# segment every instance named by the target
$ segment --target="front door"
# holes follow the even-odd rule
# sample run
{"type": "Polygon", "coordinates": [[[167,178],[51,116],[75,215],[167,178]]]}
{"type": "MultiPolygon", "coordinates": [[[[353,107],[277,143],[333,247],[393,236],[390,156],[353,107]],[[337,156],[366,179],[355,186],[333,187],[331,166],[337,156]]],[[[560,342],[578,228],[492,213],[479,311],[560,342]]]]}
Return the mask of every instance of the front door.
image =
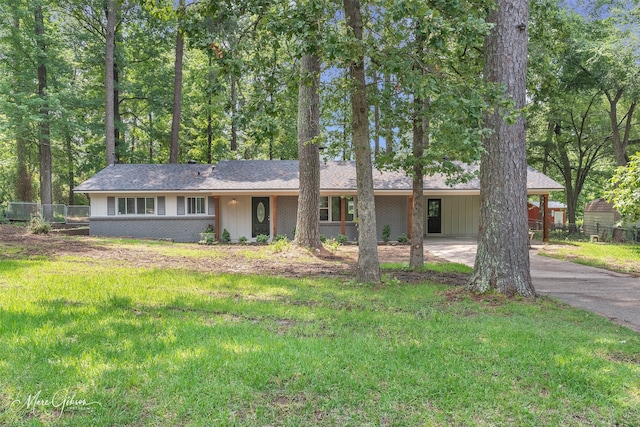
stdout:
{"type": "Polygon", "coordinates": [[[252,197],[252,237],[255,238],[258,234],[270,235],[270,216],[269,197],[252,197]]]}
{"type": "Polygon", "coordinates": [[[427,208],[427,232],[430,234],[437,234],[441,233],[441,199],[428,199],[427,208]]]}

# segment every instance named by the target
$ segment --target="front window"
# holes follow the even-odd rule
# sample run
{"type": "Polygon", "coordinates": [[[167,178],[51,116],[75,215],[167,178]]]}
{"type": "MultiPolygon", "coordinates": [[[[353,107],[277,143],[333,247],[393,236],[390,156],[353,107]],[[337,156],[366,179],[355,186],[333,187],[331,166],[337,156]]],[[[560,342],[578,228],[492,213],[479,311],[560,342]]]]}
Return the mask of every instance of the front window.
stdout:
{"type": "Polygon", "coordinates": [[[118,215],[134,215],[155,214],[155,198],[151,197],[120,197],[118,200],[118,215]]]}
{"type": "Polygon", "coordinates": [[[205,214],[205,197],[187,197],[187,214],[205,214]]]}
{"type": "Polygon", "coordinates": [[[354,221],[356,217],[355,201],[352,196],[347,196],[343,197],[337,196],[323,196],[320,200],[320,221],[337,222],[342,222],[342,204],[343,198],[345,203],[345,221],[350,222],[354,221]]]}

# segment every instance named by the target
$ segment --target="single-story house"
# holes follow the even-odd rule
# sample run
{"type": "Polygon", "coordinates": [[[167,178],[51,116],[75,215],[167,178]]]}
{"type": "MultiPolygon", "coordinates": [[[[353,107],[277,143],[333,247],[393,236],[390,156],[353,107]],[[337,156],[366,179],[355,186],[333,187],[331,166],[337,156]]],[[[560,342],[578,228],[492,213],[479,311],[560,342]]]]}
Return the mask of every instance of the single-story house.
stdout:
{"type": "MultiPolygon", "coordinates": [[[[215,228],[218,239],[225,228],[234,242],[243,236],[253,242],[260,233],[268,236],[285,235],[291,239],[295,233],[299,179],[299,162],[295,160],[229,160],[214,165],[202,164],[115,164],[107,167],[77,187],[74,191],[88,194],[91,204],[90,235],[123,236],[172,239],[179,242],[199,241],[199,234],[210,226],[215,228]]],[[[468,182],[448,185],[444,175],[425,176],[423,193],[425,204],[425,236],[473,236],[478,234],[479,208],[479,180],[475,178],[468,182]]],[[[328,161],[321,164],[320,232],[329,238],[343,234],[351,240],[357,240],[356,170],[354,161],[328,161]]],[[[378,239],[382,240],[382,230],[387,224],[391,229],[391,241],[401,235],[410,236],[410,208],[412,201],[412,179],[401,172],[373,170],[378,239]]],[[[561,191],[564,187],[529,166],[528,173],[528,193],[547,196],[550,191],[561,191]]]]}
{"type": "MultiPolygon", "coordinates": [[[[567,207],[564,203],[553,201],[548,201],[547,207],[548,211],[546,215],[548,226],[552,228],[562,228],[566,223],[567,218],[566,215],[567,207]]],[[[533,201],[528,203],[528,211],[529,229],[538,229],[538,230],[543,228],[543,223],[541,219],[539,201],[533,201]]]]}

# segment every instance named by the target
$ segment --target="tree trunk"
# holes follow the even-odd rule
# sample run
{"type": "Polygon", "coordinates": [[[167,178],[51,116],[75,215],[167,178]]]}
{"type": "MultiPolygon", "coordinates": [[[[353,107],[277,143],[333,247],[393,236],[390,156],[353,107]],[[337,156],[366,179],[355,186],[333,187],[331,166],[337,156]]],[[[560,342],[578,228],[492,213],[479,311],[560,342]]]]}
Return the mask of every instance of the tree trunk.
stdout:
{"type": "MultiPolygon", "coordinates": [[[[33,178],[29,168],[28,141],[26,135],[27,133],[24,128],[28,122],[20,111],[16,116],[15,123],[16,162],[15,192],[17,200],[24,202],[32,202],[34,198],[33,193],[33,178]]],[[[20,25],[20,20],[16,15],[13,21],[13,25],[16,31],[19,31],[20,25]]],[[[19,73],[14,73],[14,84],[16,88],[20,87],[19,73]]],[[[14,66],[16,70],[20,70],[15,50],[11,53],[14,58],[14,66]]]]}
{"type": "Polygon", "coordinates": [[[153,162],[154,149],[153,148],[154,144],[153,133],[153,115],[151,111],[150,110],[148,114],[149,126],[149,149],[148,153],[149,155],[148,160],[149,158],[149,163],[152,164],[153,162]]]}
{"type": "Polygon", "coordinates": [[[232,74],[231,77],[231,140],[230,147],[231,151],[237,151],[237,138],[236,117],[237,97],[236,80],[236,76],[232,74]]]}
{"type": "MultiPolygon", "coordinates": [[[[484,294],[493,289],[510,296],[517,294],[527,297],[535,297],[535,291],[531,282],[527,216],[527,171],[524,117],[520,114],[519,118],[511,125],[505,121],[503,109],[497,107],[485,114],[485,126],[493,131],[484,139],[485,151],[482,156],[480,170],[480,213],[477,255],[473,275],[467,289],[484,294]]],[[[525,103],[527,47],[528,2],[524,0],[498,0],[496,9],[490,11],[487,21],[495,25],[485,40],[484,54],[485,58],[484,76],[487,81],[505,86],[507,95],[515,102],[515,108],[522,109],[525,103]]]]}
{"type": "Polygon", "coordinates": [[[295,243],[303,247],[318,248],[322,246],[320,239],[319,223],[320,187],[320,167],[318,141],[314,139],[319,135],[320,118],[319,99],[320,60],[317,54],[304,54],[301,59],[299,80],[298,109],[298,147],[299,169],[299,191],[297,217],[295,232],[295,243]]]}
{"type": "Polygon", "coordinates": [[[207,163],[212,165],[212,120],[213,122],[212,113],[212,98],[213,96],[211,88],[213,84],[212,66],[213,62],[212,52],[210,50],[208,53],[208,76],[207,99],[207,163]]]}
{"type": "Polygon", "coordinates": [[[106,14],[107,22],[105,36],[105,130],[106,152],[106,164],[111,165],[116,163],[115,145],[115,127],[114,74],[115,35],[116,13],[116,7],[115,0],[107,0],[107,5],[106,14]]]}
{"type": "Polygon", "coordinates": [[[393,126],[391,117],[393,117],[392,110],[391,80],[389,74],[387,73],[384,78],[385,97],[386,103],[385,101],[386,112],[383,111],[383,122],[382,125],[383,129],[386,148],[385,150],[387,154],[391,154],[393,151],[393,126]],[[384,117],[386,114],[386,120],[384,117]]]}
{"type": "MultiPolygon", "coordinates": [[[[368,123],[368,106],[366,96],[366,88],[364,58],[364,52],[358,52],[350,64],[350,77],[355,87],[351,95],[352,117],[352,142],[354,147],[356,163],[356,176],[358,196],[359,239],[358,237],[359,248],[358,267],[356,277],[357,282],[380,283],[380,271],[377,246],[377,235],[375,205],[373,186],[371,152],[368,123]]],[[[344,0],[345,15],[347,27],[358,41],[362,41],[362,21],[359,0],[344,0]]]]}
{"type": "Polygon", "coordinates": [[[413,202],[411,214],[411,234],[410,267],[415,268],[422,268],[424,265],[424,197],[423,193],[424,177],[424,168],[421,160],[424,154],[424,150],[428,148],[429,142],[429,137],[428,100],[424,100],[417,96],[414,99],[415,112],[414,110],[413,133],[413,156],[417,160],[413,168],[412,198],[413,202]]]}
{"type": "MultiPolygon", "coordinates": [[[[179,153],[179,134],[181,119],[182,95],[183,58],[184,48],[184,40],[179,23],[177,30],[176,39],[175,57],[174,70],[175,68],[174,83],[173,114],[172,122],[170,148],[170,156],[169,163],[178,163],[179,153]]],[[[185,0],[180,0],[179,5],[178,16],[182,14],[185,7],[185,0]]]]}
{"type": "Polygon", "coordinates": [[[618,103],[623,93],[623,89],[619,89],[613,97],[609,92],[606,92],[606,96],[608,100],[610,108],[609,111],[609,115],[612,132],[612,137],[617,166],[626,166],[629,160],[626,151],[626,146],[625,142],[621,137],[618,123],[617,110],[618,103]]]}
{"type": "Polygon", "coordinates": [[[124,150],[124,146],[123,142],[124,138],[120,131],[122,127],[122,122],[120,112],[119,83],[119,69],[117,59],[115,59],[114,62],[114,131],[115,153],[116,163],[121,163],[121,155],[124,150]]]}
{"type": "Polygon", "coordinates": [[[75,198],[73,189],[75,186],[74,159],[73,140],[71,135],[68,129],[65,133],[65,149],[67,157],[67,180],[68,190],[67,205],[75,205],[75,198]]]}
{"type": "MultiPolygon", "coordinates": [[[[374,155],[377,159],[380,151],[380,114],[379,101],[380,97],[378,96],[375,101],[374,108],[374,127],[375,131],[374,144],[374,155]]],[[[379,94],[378,79],[378,75],[377,70],[374,70],[373,75],[373,85],[375,93],[379,94]]]]}
{"type": "MultiPolygon", "coordinates": [[[[51,205],[53,201],[52,198],[52,165],[51,152],[49,111],[47,97],[47,88],[46,45],[44,37],[44,23],[42,5],[37,5],[34,11],[36,41],[38,49],[37,58],[38,94],[40,101],[39,146],[40,168],[40,200],[42,205],[51,205]]],[[[45,211],[46,217],[49,217],[48,212],[45,211]]]]}
{"type": "MultiPolygon", "coordinates": [[[[413,169],[412,198],[413,202],[411,214],[412,215],[410,260],[410,266],[413,268],[422,268],[424,265],[424,197],[423,193],[424,173],[423,159],[424,151],[428,146],[429,140],[429,121],[428,114],[429,100],[424,98],[423,95],[415,91],[414,96],[413,127],[413,145],[412,149],[415,162],[413,169]]],[[[419,21],[416,25],[416,55],[421,59],[425,54],[425,46],[426,38],[422,30],[422,26],[419,21]]],[[[424,69],[417,71],[422,75],[426,74],[424,69]]]]}

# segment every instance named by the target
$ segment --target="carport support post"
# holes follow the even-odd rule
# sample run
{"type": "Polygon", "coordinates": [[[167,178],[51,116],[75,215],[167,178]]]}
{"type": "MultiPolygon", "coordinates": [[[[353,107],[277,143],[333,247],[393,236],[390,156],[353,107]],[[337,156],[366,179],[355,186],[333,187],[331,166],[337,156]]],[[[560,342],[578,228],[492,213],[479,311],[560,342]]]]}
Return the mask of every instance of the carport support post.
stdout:
{"type": "Polygon", "coordinates": [[[215,238],[218,243],[221,241],[220,238],[221,234],[220,229],[220,197],[218,196],[213,196],[214,198],[214,212],[215,210],[214,226],[216,234],[215,238]]]}
{"type": "Polygon", "coordinates": [[[543,197],[543,242],[546,242],[545,243],[549,241],[549,234],[548,213],[548,194],[544,194],[543,197]]]}

